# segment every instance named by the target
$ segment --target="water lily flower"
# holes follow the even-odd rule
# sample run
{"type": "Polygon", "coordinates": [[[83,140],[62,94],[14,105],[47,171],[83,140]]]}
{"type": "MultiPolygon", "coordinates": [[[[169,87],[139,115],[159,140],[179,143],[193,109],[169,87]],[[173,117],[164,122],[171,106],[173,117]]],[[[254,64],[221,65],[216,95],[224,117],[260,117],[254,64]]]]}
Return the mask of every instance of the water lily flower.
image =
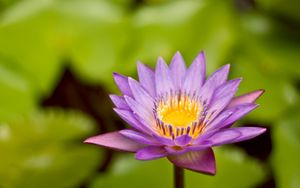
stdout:
{"type": "Polygon", "coordinates": [[[235,122],[253,110],[258,106],[255,101],[263,92],[263,90],[258,90],[236,97],[234,97],[242,78],[227,80],[230,64],[226,65],[220,68],[206,79],[206,69],[205,56],[202,51],[187,69],[186,65],[181,55],[178,51],[174,56],[169,66],[165,62],[162,57],[158,58],[157,64],[155,70],[141,63],[137,65],[139,81],[129,77],[116,73],[113,76],[116,83],[123,95],[109,95],[112,101],[116,107],[114,109],[117,114],[132,127],[131,128],[104,134],[88,138],[85,142],[124,151],[135,152],[136,159],[141,160],[150,160],[165,157],[175,165],[183,168],[203,173],[215,175],[216,171],[215,159],[212,147],[238,142],[250,139],[259,135],[266,131],[266,128],[254,127],[246,127],[230,128],[235,122]]]}

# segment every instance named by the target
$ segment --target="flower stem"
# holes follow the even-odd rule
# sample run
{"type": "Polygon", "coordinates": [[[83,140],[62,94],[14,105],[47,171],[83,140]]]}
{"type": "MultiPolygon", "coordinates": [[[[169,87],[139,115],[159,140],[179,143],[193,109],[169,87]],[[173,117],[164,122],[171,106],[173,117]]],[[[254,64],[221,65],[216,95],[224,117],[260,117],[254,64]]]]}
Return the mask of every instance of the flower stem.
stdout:
{"type": "Polygon", "coordinates": [[[174,188],[184,188],[184,169],[176,166],[174,164],[174,188]]]}

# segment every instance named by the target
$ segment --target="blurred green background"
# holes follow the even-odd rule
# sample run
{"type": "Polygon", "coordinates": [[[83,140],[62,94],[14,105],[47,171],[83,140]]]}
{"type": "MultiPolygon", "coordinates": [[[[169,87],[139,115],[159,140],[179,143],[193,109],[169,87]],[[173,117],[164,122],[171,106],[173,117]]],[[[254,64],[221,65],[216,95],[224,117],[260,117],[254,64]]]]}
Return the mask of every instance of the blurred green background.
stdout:
{"type": "Polygon", "coordinates": [[[136,77],[136,61],[139,60],[153,67],[159,54],[169,61],[178,49],[189,64],[201,49],[206,51],[208,72],[210,73],[222,64],[231,63],[231,78],[242,76],[244,78],[239,90],[242,93],[261,88],[267,91],[258,101],[261,106],[238,123],[245,125],[256,125],[268,127],[267,133],[252,140],[233,145],[215,148],[217,163],[217,175],[213,177],[186,171],[186,184],[188,188],[206,187],[227,188],[259,187],[300,188],[300,105],[299,101],[300,77],[300,0],[294,0],[150,0],[0,0],[0,188],[91,188],[128,187],[137,188],[172,187],[172,166],[166,159],[144,162],[134,160],[133,154],[125,154],[89,145],[85,145],[81,142],[89,136],[124,128],[124,123],[112,112],[112,105],[107,95],[118,92],[113,82],[112,71],[136,77]]]}

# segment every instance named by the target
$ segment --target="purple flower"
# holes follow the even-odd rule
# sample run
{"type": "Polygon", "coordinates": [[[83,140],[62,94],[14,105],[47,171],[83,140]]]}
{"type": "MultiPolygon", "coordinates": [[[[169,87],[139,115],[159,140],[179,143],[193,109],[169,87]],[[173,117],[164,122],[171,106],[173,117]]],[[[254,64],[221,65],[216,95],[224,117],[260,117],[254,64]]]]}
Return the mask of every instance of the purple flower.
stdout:
{"type": "Polygon", "coordinates": [[[119,131],[104,134],[88,138],[85,142],[120,150],[134,152],[137,160],[150,160],[165,157],[177,166],[195,171],[214,175],[216,171],[215,159],[212,147],[247,140],[262,134],[267,129],[256,127],[248,127],[230,128],[233,123],[259,106],[253,102],[263,93],[263,90],[259,90],[236,97],[234,97],[242,78],[227,80],[230,65],[225,65],[216,71],[206,79],[206,69],[204,52],[200,52],[188,69],[181,55],[178,51],[174,56],[169,66],[165,62],[162,58],[158,59],[155,71],[139,62],[138,69],[139,82],[131,78],[115,73],[113,78],[124,96],[110,95],[111,99],[116,106],[115,111],[119,116],[131,126],[131,129],[126,129],[119,131]]]}

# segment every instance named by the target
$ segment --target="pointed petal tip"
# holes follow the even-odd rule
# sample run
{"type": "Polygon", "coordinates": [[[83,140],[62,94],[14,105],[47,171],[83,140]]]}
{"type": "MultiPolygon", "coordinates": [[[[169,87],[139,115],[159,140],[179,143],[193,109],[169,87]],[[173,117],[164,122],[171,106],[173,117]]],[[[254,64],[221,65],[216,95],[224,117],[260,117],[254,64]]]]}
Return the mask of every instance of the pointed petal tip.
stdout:
{"type": "Polygon", "coordinates": [[[267,130],[266,128],[258,127],[240,127],[236,128],[221,129],[215,133],[215,134],[206,140],[211,141],[213,146],[216,146],[240,142],[251,139],[258,136],[262,134],[267,130]]]}
{"type": "Polygon", "coordinates": [[[227,81],[229,82],[227,83],[231,82],[234,86],[235,84],[235,86],[240,84],[242,82],[243,78],[241,77],[237,78],[227,81]]]}
{"type": "Polygon", "coordinates": [[[176,60],[180,59],[179,63],[180,62],[184,62],[182,54],[178,51],[177,50],[173,57],[171,61],[171,63],[174,62],[172,63],[177,62],[174,60],[178,59],[176,60]]]}
{"type": "Polygon", "coordinates": [[[197,58],[201,58],[205,63],[206,56],[204,51],[202,50],[201,50],[197,57],[197,58]]]}
{"type": "Polygon", "coordinates": [[[128,77],[128,82],[130,86],[132,83],[133,82],[138,82],[136,80],[131,77],[128,77]]]}
{"type": "Polygon", "coordinates": [[[159,56],[157,60],[156,66],[156,70],[161,69],[165,69],[165,68],[169,69],[169,67],[166,62],[163,58],[164,57],[159,56]]]}
{"type": "Polygon", "coordinates": [[[119,109],[115,107],[112,109],[116,112],[118,112],[119,109]]]}
{"type": "Polygon", "coordinates": [[[264,89],[259,89],[254,92],[257,92],[257,96],[256,99],[257,99],[261,96],[266,92],[264,89]]]}
{"type": "Polygon", "coordinates": [[[242,104],[253,103],[266,91],[262,89],[258,89],[260,90],[257,90],[247,93],[244,94],[236,97],[232,99],[232,100],[228,106],[228,107],[232,107],[237,106],[242,104]]]}
{"type": "Polygon", "coordinates": [[[237,78],[232,80],[237,80],[235,81],[240,82],[244,79],[241,77],[237,78]]]}
{"type": "Polygon", "coordinates": [[[117,131],[114,132],[111,132],[95,136],[88,138],[83,142],[85,143],[92,144],[96,144],[96,145],[113,149],[118,150],[132,152],[138,151],[146,145],[138,143],[122,135],[117,131]]]}
{"type": "Polygon", "coordinates": [[[158,61],[164,61],[163,57],[162,56],[158,56],[157,62],[158,61]]]}
{"type": "Polygon", "coordinates": [[[139,60],[137,60],[136,65],[137,63],[137,68],[140,69],[145,66],[147,66],[139,60]]]}
{"type": "Polygon", "coordinates": [[[261,129],[259,132],[259,134],[262,134],[267,131],[267,128],[263,127],[257,127],[261,129]]]}
{"type": "Polygon", "coordinates": [[[179,50],[176,51],[174,56],[182,56],[179,50]]]}
{"type": "Polygon", "coordinates": [[[92,140],[91,142],[91,137],[86,139],[82,142],[85,144],[93,144],[92,140]]]}
{"type": "Polygon", "coordinates": [[[117,108],[129,110],[129,107],[126,102],[123,96],[112,94],[110,94],[109,97],[114,106],[115,107],[117,108]]]}
{"type": "Polygon", "coordinates": [[[223,70],[221,72],[225,71],[223,72],[227,74],[228,74],[231,66],[231,64],[226,64],[224,65],[220,68],[217,70],[223,70]]]}
{"type": "Polygon", "coordinates": [[[125,76],[121,74],[116,72],[113,72],[112,74],[114,78],[117,77],[123,77],[125,76]]]}
{"type": "Polygon", "coordinates": [[[227,63],[229,64],[225,64],[223,67],[226,69],[230,69],[231,65],[232,64],[227,63]]]}
{"type": "Polygon", "coordinates": [[[163,57],[161,56],[159,56],[157,60],[157,65],[163,66],[161,65],[166,65],[166,63],[163,57]]]}
{"type": "Polygon", "coordinates": [[[120,96],[113,94],[109,94],[109,97],[111,100],[112,101],[118,100],[116,99],[120,96]]]}

